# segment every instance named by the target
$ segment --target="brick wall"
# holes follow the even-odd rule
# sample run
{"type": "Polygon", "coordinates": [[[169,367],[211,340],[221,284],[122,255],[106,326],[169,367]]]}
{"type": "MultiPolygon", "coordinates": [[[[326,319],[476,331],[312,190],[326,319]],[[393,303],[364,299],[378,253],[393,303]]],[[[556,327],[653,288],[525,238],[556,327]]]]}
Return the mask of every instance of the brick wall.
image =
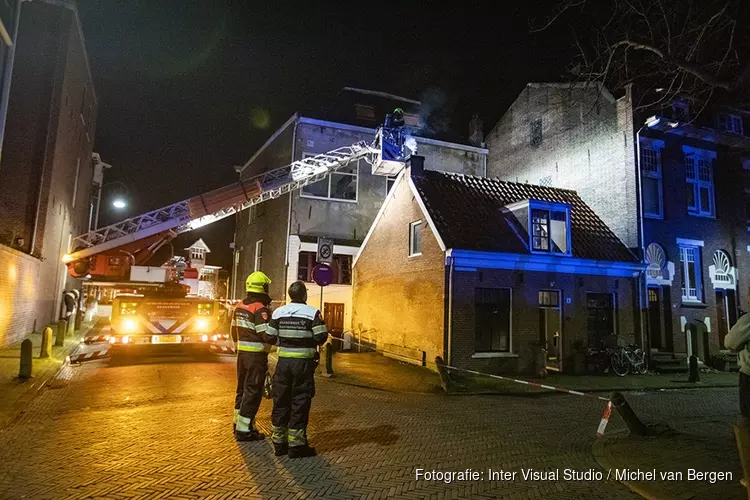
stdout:
{"type": "Polygon", "coordinates": [[[46,313],[53,305],[49,297],[45,297],[40,294],[39,281],[41,262],[37,259],[7,247],[0,245],[0,345],[7,345],[20,341],[36,327],[38,331],[46,325],[43,318],[48,317],[46,313]]]}
{"type": "Polygon", "coordinates": [[[576,190],[582,198],[629,247],[638,247],[637,216],[637,199],[635,189],[635,167],[631,103],[629,94],[617,101],[607,93],[600,95],[594,90],[585,91],[581,89],[573,91],[566,87],[544,84],[529,84],[487,136],[486,140],[490,151],[488,159],[488,176],[512,181],[548,185],[576,190]],[[532,147],[530,140],[531,122],[541,119],[542,127],[541,143],[532,147]]]}
{"type": "Polygon", "coordinates": [[[634,342],[637,318],[633,305],[634,291],[633,279],[567,274],[485,269],[480,269],[475,272],[454,271],[453,300],[452,363],[457,366],[489,373],[533,373],[535,346],[540,338],[540,322],[538,296],[539,290],[560,290],[562,311],[562,347],[563,371],[570,371],[573,366],[572,356],[574,343],[579,339],[588,345],[586,293],[611,293],[615,295],[615,329],[625,342],[634,342]],[[475,358],[475,288],[511,288],[511,333],[512,357],[475,358]]]}
{"type": "Polygon", "coordinates": [[[405,177],[394,189],[394,196],[361,253],[354,268],[353,301],[353,328],[379,344],[390,344],[425,351],[428,365],[432,365],[436,355],[444,356],[444,310],[445,274],[444,255],[416,202],[405,177]],[[421,256],[409,257],[409,223],[423,219],[421,256]]]}

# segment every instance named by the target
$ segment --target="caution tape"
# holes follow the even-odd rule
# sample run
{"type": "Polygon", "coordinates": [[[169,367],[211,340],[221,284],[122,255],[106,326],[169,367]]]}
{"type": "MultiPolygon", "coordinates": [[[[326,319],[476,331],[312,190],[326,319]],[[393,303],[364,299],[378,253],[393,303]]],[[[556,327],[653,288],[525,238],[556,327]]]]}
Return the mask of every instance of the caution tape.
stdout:
{"type": "Polygon", "coordinates": [[[109,341],[110,337],[109,335],[99,335],[97,336],[88,336],[83,339],[84,344],[91,344],[105,342],[109,341]]]}
{"type": "MultiPolygon", "coordinates": [[[[442,365],[448,370],[453,370],[515,383],[568,394],[595,399],[606,402],[602,417],[597,430],[597,437],[601,438],[607,425],[611,415],[612,403],[610,399],[596,394],[583,392],[561,387],[538,383],[520,379],[485,373],[473,370],[446,365],[442,365]]],[[[373,347],[362,344],[352,340],[346,340],[342,338],[336,338],[343,343],[349,342],[354,345],[366,348],[375,352],[382,352],[373,347]]]]}
{"type": "Polygon", "coordinates": [[[74,354],[70,356],[70,363],[73,364],[80,363],[85,361],[89,361],[97,359],[101,359],[109,356],[109,349],[103,349],[105,350],[95,351],[79,354],[74,354]]]}

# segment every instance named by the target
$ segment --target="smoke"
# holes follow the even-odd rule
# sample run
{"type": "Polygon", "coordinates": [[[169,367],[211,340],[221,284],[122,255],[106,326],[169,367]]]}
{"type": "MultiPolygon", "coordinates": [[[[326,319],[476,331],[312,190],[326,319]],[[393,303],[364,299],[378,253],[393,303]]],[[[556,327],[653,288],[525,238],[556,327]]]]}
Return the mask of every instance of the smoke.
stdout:
{"type": "Polygon", "coordinates": [[[426,134],[438,134],[450,131],[450,123],[449,112],[447,104],[448,100],[446,93],[442,90],[437,88],[429,88],[423,92],[420,99],[421,103],[419,116],[421,128],[417,131],[426,134]]]}
{"type": "Polygon", "coordinates": [[[405,147],[409,150],[409,155],[413,155],[417,153],[417,143],[415,138],[411,136],[407,136],[404,143],[405,147]]]}

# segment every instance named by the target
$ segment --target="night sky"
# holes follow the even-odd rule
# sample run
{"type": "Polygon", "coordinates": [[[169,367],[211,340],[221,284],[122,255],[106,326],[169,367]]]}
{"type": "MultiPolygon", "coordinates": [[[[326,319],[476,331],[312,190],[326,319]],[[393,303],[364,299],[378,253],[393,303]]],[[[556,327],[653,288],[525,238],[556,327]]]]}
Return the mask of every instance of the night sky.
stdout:
{"type": "MultiPolygon", "coordinates": [[[[95,149],[114,168],[107,171],[104,182],[123,181],[129,189],[129,208],[116,214],[107,202],[102,204],[102,222],[108,223],[180,200],[236,180],[233,166],[241,164],[296,110],[312,106],[346,86],[380,90],[433,102],[450,118],[449,127],[466,141],[471,113],[479,112],[487,132],[527,81],[557,80],[570,59],[569,28],[559,23],[541,34],[529,35],[529,19],[544,12],[552,2],[513,2],[483,3],[484,8],[456,4],[447,8],[420,2],[403,2],[388,6],[383,2],[317,2],[299,6],[292,2],[226,2],[218,0],[116,2],[97,0],[78,0],[79,8],[97,93],[100,101],[95,149]]],[[[175,251],[201,236],[213,251],[208,262],[226,267],[231,266],[232,219],[180,237],[175,243],[175,251]]],[[[116,188],[112,188],[105,200],[110,202],[116,188]]]]}

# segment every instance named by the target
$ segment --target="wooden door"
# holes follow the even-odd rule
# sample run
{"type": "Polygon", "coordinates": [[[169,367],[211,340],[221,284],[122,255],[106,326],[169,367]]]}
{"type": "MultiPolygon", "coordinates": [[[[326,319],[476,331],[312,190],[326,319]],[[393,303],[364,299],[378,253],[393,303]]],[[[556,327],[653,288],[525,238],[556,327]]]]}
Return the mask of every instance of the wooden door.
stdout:
{"type": "Polygon", "coordinates": [[[325,303],[324,308],[323,317],[328,329],[329,333],[339,335],[344,331],[344,303],[325,303]]]}

